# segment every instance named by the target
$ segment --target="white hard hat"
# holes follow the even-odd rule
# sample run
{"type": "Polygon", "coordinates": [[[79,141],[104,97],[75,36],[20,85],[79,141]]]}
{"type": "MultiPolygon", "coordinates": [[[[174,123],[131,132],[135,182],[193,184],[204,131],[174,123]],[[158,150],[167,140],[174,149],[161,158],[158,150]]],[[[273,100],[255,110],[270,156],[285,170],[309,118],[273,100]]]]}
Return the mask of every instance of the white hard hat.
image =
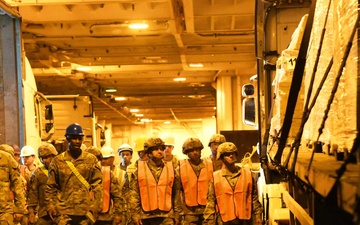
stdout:
{"type": "Polygon", "coordinates": [[[101,153],[104,159],[105,158],[115,157],[115,154],[113,149],[109,146],[105,146],[101,148],[101,153]]]}
{"type": "Polygon", "coordinates": [[[132,148],[129,144],[125,143],[121,145],[118,150],[118,153],[121,153],[123,151],[130,151],[132,154],[133,150],[132,148]]]}
{"type": "Polygon", "coordinates": [[[167,137],[163,137],[165,138],[163,139],[165,143],[165,146],[174,146],[175,142],[175,141],[174,137],[170,136],[165,136],[167,137]]]}
{"type": "Polygon", "coordinates": [[[33,147],[29,145],[25,146],[21,149],[21,152],[20,157],[24,157],[34,155],[35,157],[35,151],[33,147]]]}

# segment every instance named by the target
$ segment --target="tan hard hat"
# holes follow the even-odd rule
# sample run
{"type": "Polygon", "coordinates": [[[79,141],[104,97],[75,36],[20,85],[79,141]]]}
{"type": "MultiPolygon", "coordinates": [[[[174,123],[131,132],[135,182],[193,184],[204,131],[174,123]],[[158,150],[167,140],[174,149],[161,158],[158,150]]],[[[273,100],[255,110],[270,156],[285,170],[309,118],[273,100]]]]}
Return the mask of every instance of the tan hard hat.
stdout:
{"type": "Polygon", "coordinates": [[[101,148],[101,153],[103,158],[106,158],[115,157],[115,153],[113,149],[114,148],[112,148],[109,146],[105,146],[101,148]]]}
{"type": "Polygon", "coordinates": [[[163,138],[164,143],[165,141],[165,146],[174,146],[175,144],[175,140],[173,136],[167,136],[163,138]]]}
{"type": "Polygon", "coordinates": [[[133,149],[129,144],[125,143],[123,144],[118,148],[118,152],[119,154],[123,151],[130,151],[132,154],[133,150],[133,149]]]}

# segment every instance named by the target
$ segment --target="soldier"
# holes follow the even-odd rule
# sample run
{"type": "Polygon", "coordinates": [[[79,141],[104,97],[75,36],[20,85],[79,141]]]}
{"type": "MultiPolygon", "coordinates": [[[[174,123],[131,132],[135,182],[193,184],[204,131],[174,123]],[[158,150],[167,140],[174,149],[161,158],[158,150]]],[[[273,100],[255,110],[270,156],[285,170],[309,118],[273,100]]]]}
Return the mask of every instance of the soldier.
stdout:
{"type": "Polygon", "coordinates": [[[8,153],[15,159],[14,154],[15,153],[13,147],[12,147],[9,145],[5,144],[1,144],[0,147],[0,151],[2,151],[8,153]]]}
{"type": "Polygon", "coordinates": [[[205,208],[206,204],[206,200],[208,188],[209,183],[212,179],[213,168],[212,161],[208,159],[201,159],[201,151],[204,147],[200,140],[197,138],[187,138],[182,147],[182,152],[187,155],[189,159],[180,160],[180,164],[178,168],[180,174],[180,178],[181,190],[183,194],[183,200],[184,218],[183,225],[201,225],[203,221],[203,212],[205,208]]]}
{"type": "Polygon", "coordinates": [[[30,178],[28,194],[28,201],[29,221],[31,224],[35,223],[35,213],[37,209],[37,215],[38,219],[36,223],[38,225],[50,225],[55,224],[47,213],[45,201],[45,195],[46,185],[48,177],[48,172],[49,166],[52,160],[58,153],[53,145],[48,143],[43,143],[45,144],[40,145],[38,149],[38,156],[43,165],[39,166],[32,174],[30,178]]]}
{"type": "Polygon", "coordinates": [[[213,173],[213,179],[209,186],[206,207],[204,213],[204,220],[203,224],[207,225],[208,224],[212,225],[215,224],[215,210],[218,206],[220,216],[217,218],[225,225],[237,224],[244,225],[256,224],[261,225],[262,221],[261,217],[262,213],[262,207],[258,199],[257,188],[256,184],[253,179],[249,168],[241,168],[235,165],[238,153],[235,145],[230,142],[225,142],[220,144],[217,150],[217,159],[223,160],[224,168],[213,173]]]}
{"type": "Polygon", "coordinates": [[[176,224],[180,224],[181,215],[181,206],[179,190],[179,178],[174,168],[172,163],[167,163],[163,161],[164,155],[164,142],[159,138],[148,138],[144,144],[144,148],[150,159],[146,162],[142,161],[138,161],[137,169],[133,175],[130,185],[131,189],[129,194],[133,220],[138,225],[140,224],[145,225],[169,225],[176,224]]]}
{"type": "Polygon", "coordinates": [[[217,159],[217,152],[218,146],[222,143],[226,142],[226,139],[224,135],[220,134],[215,134],[211,136],[208,146],[210,147],[212,154],[210,157],[213,163],[214,171],[221,169],[223,166],[223,165],[222,161],[217,159]]]}
{"type": "Polygon", "coordinates": [[[114,167],[113,163],[115,155],[113,149],[108,146],[104,146],[101,150],[96,147],[87,148],[87,151],[92,153],[100,160],[102,166],[101,169],[103,175],[102,179],[103,185],[103,193],[104,197],[103,202],[102,209],[96,222],[95,221],[95,225],[113,225],[121,224],[122,218],[121,214],[122,214],[123,207],[121,190],[119,184],[112,171],[114,167]]]}
{"type": "Polygon", "coordinates": [[[144,149],[144,146],[143,145],[146,140],[146,138],[142,137],[140,137],[135,140],[135,141],[133,150],[137,152],[139,157],[139,161],[146,161],[148,160],[148,156],[144,149]]]}
{"type": "Polygon", "coordinates": [[[102,176],[101,169],[95,156],[90,153],[80,150],[84,135],[82,127],[79,124],[75,123],[70,125],[66,129],[65,136],[68,142],[68,150],[55,157],[50,165],[49,174],[45,196],[49,215],[57,224],[64,225],[88,225],[91,221],[93,224],[102,208],[103,202],[103,195],[102,176]],[[92,190],[93,196],[89,195],[92,190]]]}
{"type": "Polygon", "coordinates": [[[175,167],[177,167],[179,163],[179,162],[178,158],[174,155],[173,156],[172,152],[174,148],[175,140],[174,142],[174,137],[170,136],[168,136],[164,138],[165,143],[164,160],[164,161],[168,162],[172,162],[175,167]]]}
{"type": "Polygon", "coordinates": [[[2,188],[0,190],[0,196],[2,196],[0,199],[0,225],[14,225],[13,221],[19,222],[22,221],[23,214],[25,210],[25,198],[24,185],[21,178],[19,169],[18,164],[12,156],[4,151],[0,151],[0,183],[2,188]],[[10,188],[10,194],[8,193],[10,188]]]}
{"type": "Polygon", "coordinates": [[[22,162],[20,161],[21,159],[20,155],[21,153],[19,146],[15,144],[13,144],[12,147],[14,150],[14,157],[16,161],[20,164],[22,162]]]}
{"type": "Polygon", "coordinates": [[[120,162],[119,166],[122,170],[126,171],[127,167],[131,164],[131,162],[133,151],[132,147],[128,144],[125,143],[120,146],[118,150],[118,153],[121,159],[121,164],[120,162]]]}
{"type": "Polygon", "coordinates": [[[28,146],[24,146],[21,150],[21,154],[20,155],[23,165],[25,165],[27,170],[30,172],[29,175],[36,169],[36,164],[34,163],[35,159],[35,151],[33,147],[29,145],[26,145],[28,146]]]}

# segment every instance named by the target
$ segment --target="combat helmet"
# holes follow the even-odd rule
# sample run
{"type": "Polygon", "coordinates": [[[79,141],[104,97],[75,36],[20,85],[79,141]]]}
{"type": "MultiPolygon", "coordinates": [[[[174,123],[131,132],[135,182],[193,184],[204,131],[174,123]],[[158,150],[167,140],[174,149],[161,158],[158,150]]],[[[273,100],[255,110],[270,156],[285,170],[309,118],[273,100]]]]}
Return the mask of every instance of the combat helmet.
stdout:
{"type": "Polygon", "coordinates": [[[215,134],[213,135],[212,135],[208,144],[209,148],[211,145],[211,143],[222,143],[226,142],[226,139],[224,135],[220,134],[215,134]]]}
{"type": "Polygon", "coordinates": [[[13,147],[12,147],[9,145],[5,144],[1,144],[0,146],[0,150],[1,150],[8,153],[14,157],[15,152],[14,151],[13,147]]]}
{"type": "Polygon", "coordinates": [[[165,149],[165,143],[162,139],[157,137],[158,138],[153,138],[155,137],[147,139],[144,143],[144,149],[146,153],[150,153],[151,148],[154,147],[162,147],[160,148],[165,149]]]}
{"type": "Polygon", "coordinates": [[[91,147],[88,147],[84,150],[87,152],[92,154],[100,161],[101,161],[103,157],[101,151],[98,147],[94,146],[89,146],[91,147]]]}
{"type": "Polygon", "coordinates": [[[56,149],[52,144],[48,143],[44,143],[40,145],[38,149],[38,157],[41,158],[45,156],[47,156],[54,155],[54,156],[58,154],[57,150],[56,149]]]}
{"type": "Polygon", "coordinates": [[[183,154],[186,154],[188,150],[198,149],[202,150],[204,147],[201,141],[197,138],[195,138],[191,137],[191,138],[186,139],[184,143],[183,142],[182,150],[183,154]]]}
{"type": "Polygon", "coordinates": [[[216,159],[220,159],[221,155],[224,153],[229,153],[234,152],[238,155],[237,148],[234,143],[230,142],[225,142],[221,144],[220,144],[217,149],[217,155],[216,159]]]}

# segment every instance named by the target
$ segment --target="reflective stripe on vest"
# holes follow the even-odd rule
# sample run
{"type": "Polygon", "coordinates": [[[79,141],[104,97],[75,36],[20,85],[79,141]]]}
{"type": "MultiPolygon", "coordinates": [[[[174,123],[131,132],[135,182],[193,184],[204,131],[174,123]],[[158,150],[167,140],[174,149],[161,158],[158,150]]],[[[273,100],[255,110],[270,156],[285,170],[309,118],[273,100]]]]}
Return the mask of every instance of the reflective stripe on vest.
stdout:
{"type": "Polygon", "coordinates": [[[206,205],[206,201],[208,189],[208,185],[212,178],[213,168],[212,162],[209,160],[203,160],[204,165],[205,163],[205,168],[201,169],[198,178],[196,175],[188,159],[180,160],[180,172],[181,182],[184,190],[185,200],[186,205],[191,207],[201,205],[206,205]]]}
{"type": "Polygon", "coordinates": [[[170,211],[172,207],[172,189],[174,181],[174,169],[172,163],[165,163],[160,176],[158,182],[156,182],[155,178],[148,166],[147,162],[138,161],[138,179],[141,202],[142,207],[145,212],[153,211],[157,209],[164,211],[170,211]]]}
{"type": "Polygon", "coordinates": [[[218,204],[221,217],[222,221],[225,222],[231,221],[237,218],[244,220],[248,220],[251,218],[252,206],[252,179],[251,172],[249,168],[242,168],[241,173],[239,177],[235,186],[234,191],[233,189],[227,180],[222,174],[221,170],[214,172],[214,186],[216,198],[218,204]]]}
{"type": "Polygon", "coordinates": [[[110,205],[110,181],[111,183],[110,176],[110,166],[103,166],[101,170],[103,175],[102,179],[103,185],[103,203],[102,212],[105,213],[109,211],[110,205]]]}

